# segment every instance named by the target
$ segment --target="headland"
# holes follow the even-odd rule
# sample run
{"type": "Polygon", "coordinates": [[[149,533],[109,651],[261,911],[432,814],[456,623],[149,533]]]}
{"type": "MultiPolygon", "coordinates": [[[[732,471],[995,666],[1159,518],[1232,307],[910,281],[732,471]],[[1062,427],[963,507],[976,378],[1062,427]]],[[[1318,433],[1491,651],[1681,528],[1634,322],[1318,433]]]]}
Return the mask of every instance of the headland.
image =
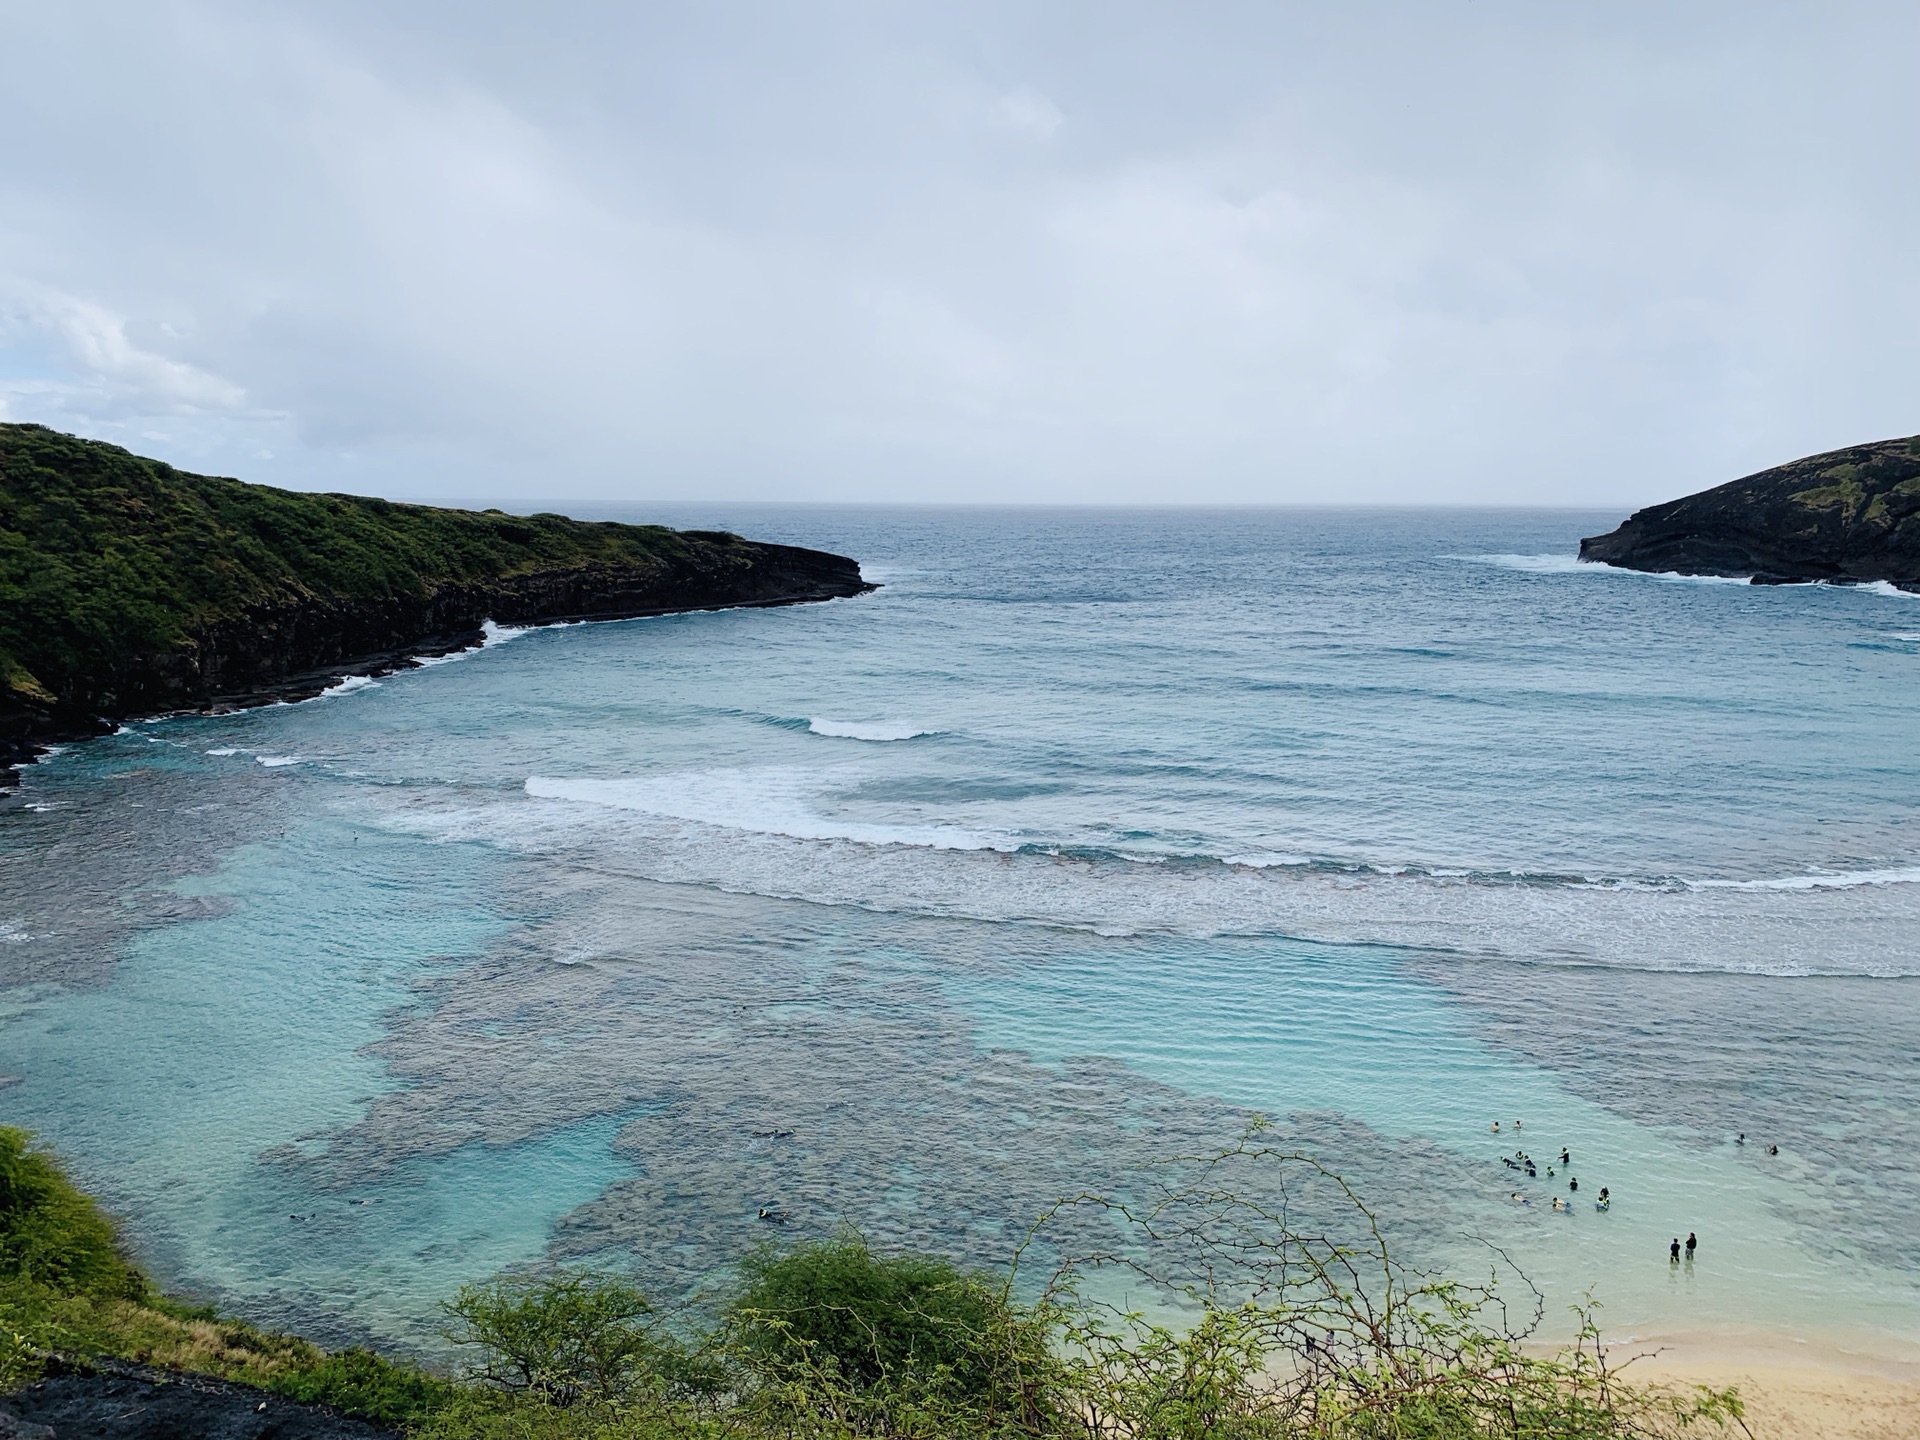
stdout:
{"type": "Polygon", "coordinates": [[[1580,559],[1641,571],[1751,578],[1755,584],[1884,582],[1920,593],[1920,436],[1871,443],[1802,458],[1695,494],[1637,511],[1614,531],[1581,540],[1580,559]]]}
{"type": "Polygon", "coordinates": [[[729,533],[429,507],[341,494],[312,494],[194,474],[113,446],[30,424],[0,424],[0,782],[46,744],[99,734],[130,718],[166,712],[219,710],[310,696],[347,674],[379,673],[480,642],[485,620],[518,626],[747,606],[777,606],[857,595],[873,589],[853,559],[799,547],[752,542],[729,533]]]}

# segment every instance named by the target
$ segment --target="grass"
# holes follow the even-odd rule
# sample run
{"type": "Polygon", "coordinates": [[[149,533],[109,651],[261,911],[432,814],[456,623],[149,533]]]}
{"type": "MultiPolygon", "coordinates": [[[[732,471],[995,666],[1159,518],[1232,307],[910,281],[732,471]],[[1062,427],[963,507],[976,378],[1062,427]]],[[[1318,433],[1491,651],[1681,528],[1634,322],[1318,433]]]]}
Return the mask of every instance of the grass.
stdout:
{"type": "Polygon", "coordinates": [[[1371,1215],[1340,1179],[1309,1158],[1268,1148],[1257,1125],[1235,1148],[1146,1174],[1127,1199],[1088,1194],[1061,1201],[1032,1231],[1011,1274],[995,1277],[931,1256],[876,1254],[857,1235],[756,1254],[739,1267],[730,1293],[701,1312],[663,1317],[626,1277],[556,1269],[471,1284],[446,1303],[447,1336],[468,1359],[451,1377],[359,1349],[334,1352],[158,1295],[115,1245],[112,1225],[23,1131],[0,1128],[0,1386],[18,1386],[53,1352],[104,1354],[251,1383],[435,1440],[1134,1440],[1624,1440],[1744,1430],[1737,1392],[1634,1386],[1603,1346],[1589,1311],[1574,1344],[1547,1355],[1507,1325],[1498,1287],[1426,1276],[1397,1264],[1371,1215]],[[1340,1241],[1241,1198],[1235,1182],[1258,1168],[1267,1192],[1344,1200],[1340,1241]],[[1091,1210],[1105,1224],[1066,1232],[1112,1236],[1109,1249],[1055,1256],[1043,1279],[1027,1276],[1064,1215],[1091,1210]],[[1158,1297],[1153,1314],[1110,1302],[1126,1291],[1158,1297]]]}

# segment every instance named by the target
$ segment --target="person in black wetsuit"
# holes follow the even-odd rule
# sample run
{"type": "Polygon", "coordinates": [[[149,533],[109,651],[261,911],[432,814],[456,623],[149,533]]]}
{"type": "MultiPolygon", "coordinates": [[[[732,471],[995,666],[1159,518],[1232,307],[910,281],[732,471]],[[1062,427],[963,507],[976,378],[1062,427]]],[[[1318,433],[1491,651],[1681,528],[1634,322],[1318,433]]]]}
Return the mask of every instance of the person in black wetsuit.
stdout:
{"type": "Polygon", "coordinates": [[[1577,1177],[1569,1177],[1569,1192],[1578,1192],[1578,1182],[1577,1177]]]}
{"type": "Polygon", "coordinates": [[[1681,1243],[1677,1236],[1671,1241],[1670,1248],[1670,1263],[1677,1264],[1680,1259],[1681,1243]]]}
{"type": "Polygon", "coordinates": [[[1685,1246],[1686,1258],[1689,1263],[1693,1260],[1697,1244],[1697,1238],[1694,1232],[1690,1232],[1687,1238],[1685,1246]]]}

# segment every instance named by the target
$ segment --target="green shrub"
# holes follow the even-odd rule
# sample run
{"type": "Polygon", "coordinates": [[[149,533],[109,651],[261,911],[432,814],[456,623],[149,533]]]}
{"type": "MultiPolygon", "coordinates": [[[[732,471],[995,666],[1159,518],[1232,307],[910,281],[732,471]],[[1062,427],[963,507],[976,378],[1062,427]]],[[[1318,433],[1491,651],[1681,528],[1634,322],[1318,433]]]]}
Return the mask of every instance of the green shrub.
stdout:
{"type": "Polygon", "coordinates": [[[1053,1417],[1052,1387],[1056,1369],[1043,1322],[1009,1299],[1005,1286],[937,1258],[914,1255],[877,1256],[855,1235],[783,1252],[762,1252],[743,1263],[744,1288],[728,1309],[729,1349],[752,1377],[758,1402],[780,1413],[834,1417],[856,1431],[944,1433],[1046,1430],[1053,1417]]]}
{"type": "Polygon", "coordinates": [[[618,1277],[564,1270],[529,1276],[506,1276],[463,1288],[444,1309],[456,1323],[447,1338],[482,1352],[471,1376],[504,1391],[527,1394],[549,1405],[608,1402],[662,1384],[662,1363],[677,1360],[677,1347],[651,1320],[651,1306],[641,1291],[618,1277]]]}
{"type": "Polygon", "coordinates": [[[0,1275],[64,1292],[140,1296],[148,1288],[138,1270],[120,1254],[113,1225],[92,1200],[68,1180],[46,1149],[34,1145],[28,1132],[12,1127],[0,1127],[0,1275]]]}

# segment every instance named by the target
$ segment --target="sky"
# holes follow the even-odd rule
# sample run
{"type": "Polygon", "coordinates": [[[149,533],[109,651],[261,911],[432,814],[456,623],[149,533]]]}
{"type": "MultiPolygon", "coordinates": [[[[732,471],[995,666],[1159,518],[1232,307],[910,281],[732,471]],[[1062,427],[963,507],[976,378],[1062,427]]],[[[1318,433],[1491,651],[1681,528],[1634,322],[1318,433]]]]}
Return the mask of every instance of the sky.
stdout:
{"type": "Polygon", "coordinates": [[[456,502],[780,501],[1639,505],[1803,455],[1920,428],[1920,4],[1534,0],[912,2],[383,0],[0,0],[0,416],[100,437],[190,468],[275,484],[456,502]]]}

